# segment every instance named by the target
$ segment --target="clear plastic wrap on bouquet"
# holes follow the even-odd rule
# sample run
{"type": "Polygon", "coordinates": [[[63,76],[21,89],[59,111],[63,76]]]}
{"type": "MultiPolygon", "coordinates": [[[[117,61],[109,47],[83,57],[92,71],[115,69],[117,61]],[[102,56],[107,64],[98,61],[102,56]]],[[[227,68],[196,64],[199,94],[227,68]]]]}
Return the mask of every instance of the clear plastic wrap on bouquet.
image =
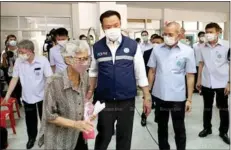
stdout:
{"type": "MultiPolygon", "coordinates": [[[[90,102],[86,102],[84,108],[85,106],[84,111],[84,120],[89,120],[91,116],[96,115],[105,108],[105,103],[101,104],[98,100],[97,102],[94,107],[93,104],[90,102]]],[[[93,139],[95,138],[95,134],[94,129],[93,131],[86,133],[87,132],[83,132],[83,137],[85,140],[89,139],[93,139]]]]}

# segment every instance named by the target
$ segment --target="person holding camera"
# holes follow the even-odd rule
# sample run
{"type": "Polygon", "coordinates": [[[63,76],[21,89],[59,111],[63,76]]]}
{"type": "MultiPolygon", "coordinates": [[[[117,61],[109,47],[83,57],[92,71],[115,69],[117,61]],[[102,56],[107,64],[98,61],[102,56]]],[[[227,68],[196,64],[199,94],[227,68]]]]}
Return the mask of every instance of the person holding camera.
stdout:
{"type": "Polygon", "coordinates": [[[52,70],[55,73],[60,72],[66,69],[67,65],[66,65],[62,56],[61,55],[61,51],[60,53],[61,48],[65,47],[65,45],[68,41],[68,31],[64,28],[59,28],[57,29],[56,29],[55,33],[55,37],[57,44],[58,45],[56,45],[50,49],[49,57],[52,70]]]}

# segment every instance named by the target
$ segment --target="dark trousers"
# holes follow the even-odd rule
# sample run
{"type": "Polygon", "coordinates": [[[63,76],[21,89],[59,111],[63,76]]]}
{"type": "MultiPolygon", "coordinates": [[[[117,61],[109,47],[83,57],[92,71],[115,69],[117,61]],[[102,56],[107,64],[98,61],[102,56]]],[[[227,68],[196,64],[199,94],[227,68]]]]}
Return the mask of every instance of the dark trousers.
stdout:
{"type": "Polygon", "coordinates": [[[195,92],[199,92],[198,91],[196,87],[198,74],[199,68],[200,67],[196,66],[196,71],[198,72],[195,73],[195,77],[194,90],[195,92]]]}
{"type": "Polygon", "coordinates": [[[203,119],[203,123],[204,129],[211,129],[212,127],[211,121],[212,117],[212,109],[214,100],[215,92],[216,94],[216,103],[219,109],[220,117],[220,127],[219,129],[220,133],[227,133],[229,128],[229,118],[228,101],[228,96],[225,96],[224,93],[224,88],[218,89],[212,89],[204,87],[202,87],[202,93],[204,101],[204,106],[203,119]]]}
{"type": "Polygon", "coordinates": [[[37,112],[38,110],[40,121],[42,118],[42,113],[43,101],[38,102],[34,104],[29,104],[24,101],[23,100],[25,112],[25,117],[27,129],[28,138],[31,139],[36,139],[38,131],[38,119],[37,112]]]}
{"type": "Polygon", "coordinates": [[[75,150],[88,150],[88,146],[83,137],[83,133],[81,132],[80,132],[76,147],[75,146],[75,150]]]}
{"type": "Polygon", "coordinates": [[[1,136],[0,141],[1,141],[0,148],[2,150],[7,148],[8,144],[8,132],[6,128],[5,127],[1,127],[0,125],[0,138],[1,136]]]}
{"type": "Polygon", "coordinates": [[[172,120],[173,124],[173,128],[175,133],[175,141],[177,149],[178,150],[185,150],[186,146],[186,132],[184,119],[185,117],[185,101],[183,102],[169,102],[158,99],[156,99],[157,105],[156,110],[157,108],[158,116],[157,120],[158,124],[158,133],[159,149],[162,150],[170,150],[170,146],[168,142],[168,128],[169,114],[171,113],[172,120]]]}
{"type": "Polygon", "coordinates": [[[112,137],[114,129],[114,125],[115,121],[117,121],[116,128],[116,150],[129,150],[131,149],[131,145],[133,126],[134,115],[135,103],[135,98],[125,100],[117,101],[113,100],[107,101],[105,101],[106,107],[103,111],[99,113],[98,118],[98,122],[97,126],[98,134],[96,138],[95,145],[95,150],[107,150],[107,149],[112,137]]]}

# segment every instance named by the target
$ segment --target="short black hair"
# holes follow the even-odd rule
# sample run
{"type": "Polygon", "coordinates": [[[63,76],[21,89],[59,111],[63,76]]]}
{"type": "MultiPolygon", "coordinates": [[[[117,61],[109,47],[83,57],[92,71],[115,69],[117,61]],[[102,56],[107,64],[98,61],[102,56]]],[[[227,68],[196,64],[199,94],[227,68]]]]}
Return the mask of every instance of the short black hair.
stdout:
{"type": "Polygon", "coordinates": [[[141,36],[144,32],[145,33],[149,34],[148,31],[145,30],[141,32],[141,36]]]}
{"type": "Polygon", "coordinates": [[[138,44],[141,40],[140,38],[139,38],[137,38],[135,39],[138,44]]]}
{"type": "Polygon", "coordinates": [[[55,30],[55,36],[68,36],[68,32],[67,29],[63,28],[59,28],[55,30]]]}
{"type": "Polygon", "coordinates": [[[198,38],[199,37],[202,35],[206,33],[204,31],[200,31],[198,34],[198,38]]]}
{"type": "Polygon", "coordinates": [[[162,39],[160,40],[164,41],[163,37],[162,37],[158,35],[152,38],[153,39],[162,39]]]}
{"type": "Polygon", "coordinates": [[[211,28],[215,28],[217,32],[220,32],[221,31],[221,27],[216,23],[212,22],[208,24],[207,24],[205,28],[205,30],[211,28]]]}
{"type": "Polygon", "coordinates": [[[120,19],[118,20],[121,20],[121,18],[120,14],[116,11],[112,10],[109,10],[107,11],[102,14],[101,13],[100,19],[101,25],[103,23],[103,19],[110,17],[115,15],[116,16],[120,19]]]}
{"type": "Polygon", "coordinates": [[[153,34],[151,35],[151,39],[152,39],[157,36],[160,36],[157,34],[153,34]]]}
{"type": "Polygon", "coordinates": [[[82,33],[79,37],[80,41],[82,38],[88,38],[83,34],[82,33]]]}

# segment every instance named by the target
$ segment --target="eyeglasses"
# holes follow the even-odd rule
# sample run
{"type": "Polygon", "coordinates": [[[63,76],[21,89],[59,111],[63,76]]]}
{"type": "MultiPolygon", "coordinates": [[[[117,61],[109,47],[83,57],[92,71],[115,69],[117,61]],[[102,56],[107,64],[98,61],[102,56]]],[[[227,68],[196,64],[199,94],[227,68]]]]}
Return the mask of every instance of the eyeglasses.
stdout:
{"type": "Polygon", "coordinates": [[[91,57],[71,57],[70,59],[73,61],[81,62],[90,61],[91,59],[91,57]]]}

